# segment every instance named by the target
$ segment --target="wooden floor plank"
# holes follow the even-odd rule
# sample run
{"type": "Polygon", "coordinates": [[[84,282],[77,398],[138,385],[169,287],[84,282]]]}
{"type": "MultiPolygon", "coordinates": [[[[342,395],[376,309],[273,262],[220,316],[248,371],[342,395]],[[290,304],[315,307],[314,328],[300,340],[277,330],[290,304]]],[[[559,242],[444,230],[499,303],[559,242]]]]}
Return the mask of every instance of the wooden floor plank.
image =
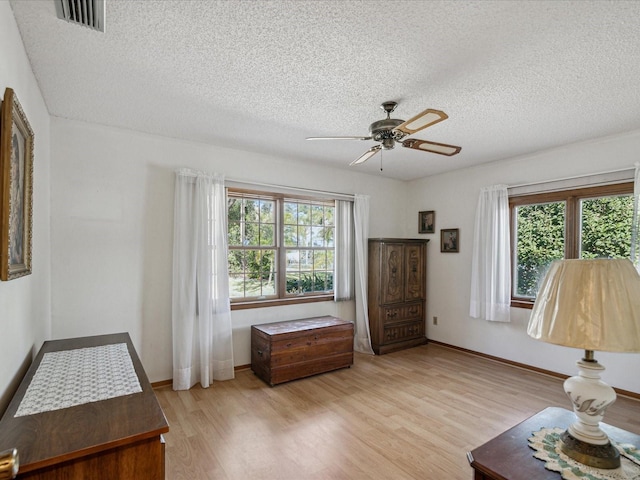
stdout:
{"type": "MultiPolygon", "coordinates": [[[[284,480],[434,479],[469,480],[473,474],[464,454],[548,406],[571,407],[562,389],[562,380],[434,344],[414,348],[381,356],[356,355],[353,367],[270,387],[248,370],[237,372],[234,380],[216,383],[208,389],[196,387],[186,392],[174,392],[167,386],[155,391],[170,423],[170,431],[166,436],[166,477],[171,479],[284,480]]],[[[620,396],[606,413],[605,422],[640,434],[640,401],[620,396]]]]}

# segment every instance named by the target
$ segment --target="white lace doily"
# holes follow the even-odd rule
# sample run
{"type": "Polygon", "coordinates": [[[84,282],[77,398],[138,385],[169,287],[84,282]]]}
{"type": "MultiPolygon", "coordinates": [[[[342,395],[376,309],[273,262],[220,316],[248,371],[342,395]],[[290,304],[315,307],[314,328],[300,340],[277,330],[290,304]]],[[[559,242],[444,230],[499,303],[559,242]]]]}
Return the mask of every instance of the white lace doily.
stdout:
{"type": "Polygon", "coordinates": [[[45,353],[15,415],[17,417],[61,409],[130,394],[142,392],[141,387],[125,342],[124,343],[45,353]]]}
{"type": "Polygon", "coordinates": [[[640,452],[634,445],[611,443],[619,450],[621,457],[621,466],[616,469],[600,469],[581,464],[562,453],[559,445],[560,435],[565,431],[560,428],[544,428],[536,432],[528,439],[530,447],[536,451],[534,457],[544,461],[546,469],[560,473],[563,479],[568,480],[640,480],[640,452]]]}

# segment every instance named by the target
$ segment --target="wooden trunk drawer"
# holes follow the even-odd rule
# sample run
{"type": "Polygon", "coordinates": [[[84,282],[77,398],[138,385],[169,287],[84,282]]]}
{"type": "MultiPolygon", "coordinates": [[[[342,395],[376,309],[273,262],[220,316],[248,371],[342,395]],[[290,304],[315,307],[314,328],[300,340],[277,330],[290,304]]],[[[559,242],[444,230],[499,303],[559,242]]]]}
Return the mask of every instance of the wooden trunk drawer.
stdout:
{"type": "Polygon", "coordinates": [[[353,340],[354,330],[353,323],[328,316],[251,326],[251,367],[255,374],[272,386],[276,384],[350,366],[353,362],[353,340]]]}

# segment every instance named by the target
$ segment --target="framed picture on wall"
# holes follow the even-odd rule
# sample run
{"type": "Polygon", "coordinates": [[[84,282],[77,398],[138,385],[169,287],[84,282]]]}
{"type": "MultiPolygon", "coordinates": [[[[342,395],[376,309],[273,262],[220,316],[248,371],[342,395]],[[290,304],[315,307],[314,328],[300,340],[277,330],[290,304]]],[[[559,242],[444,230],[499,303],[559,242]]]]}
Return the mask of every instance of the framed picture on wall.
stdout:
{"type": "Polygon", "coordinates": [[[33,149],[34,135],[30,125],[13,89],[6,88],[0,112],[0,279],[5,281],[31,274],[33,163],[33,149]]]}
{"type": "Polygon", "coordinates": [[[435,211],[420,211],[419,214],[419,231],[418,233],[422,234],[431,233],[435,233],[435,211]]]}
{"type": "Polygon", "coordinates": [[[450,253],[459,253],[459,229],[455,229],[441,229],[441,252],[450,253]]]}

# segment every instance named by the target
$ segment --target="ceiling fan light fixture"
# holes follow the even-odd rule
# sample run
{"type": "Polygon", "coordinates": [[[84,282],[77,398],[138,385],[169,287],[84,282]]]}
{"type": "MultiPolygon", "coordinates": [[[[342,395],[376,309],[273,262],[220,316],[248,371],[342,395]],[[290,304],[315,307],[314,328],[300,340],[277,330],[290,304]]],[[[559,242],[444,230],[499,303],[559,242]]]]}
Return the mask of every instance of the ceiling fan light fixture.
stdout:
{"type": "Polygon", "coordinates": [[[387,118],[373,122],[369,127],[369,137],[348,136],[316,137],[307,137],[306,140],[373,140],[380,143],[368,150],[349,165],[354,166],[363,163],[380,151],[393,149],[396,143],[400,143],[405,147],[417,150],[449,156],[455,155],[461,151],[461,147],[423,140],[415,139],[404,139],[409,135],[447,119],[449,115],[439,110],[427,109],[407,121],[390,118],[390,114],[395,110],[397,103],[392,101],[382,103],[381,108],[387,113],[387,118]]]}

